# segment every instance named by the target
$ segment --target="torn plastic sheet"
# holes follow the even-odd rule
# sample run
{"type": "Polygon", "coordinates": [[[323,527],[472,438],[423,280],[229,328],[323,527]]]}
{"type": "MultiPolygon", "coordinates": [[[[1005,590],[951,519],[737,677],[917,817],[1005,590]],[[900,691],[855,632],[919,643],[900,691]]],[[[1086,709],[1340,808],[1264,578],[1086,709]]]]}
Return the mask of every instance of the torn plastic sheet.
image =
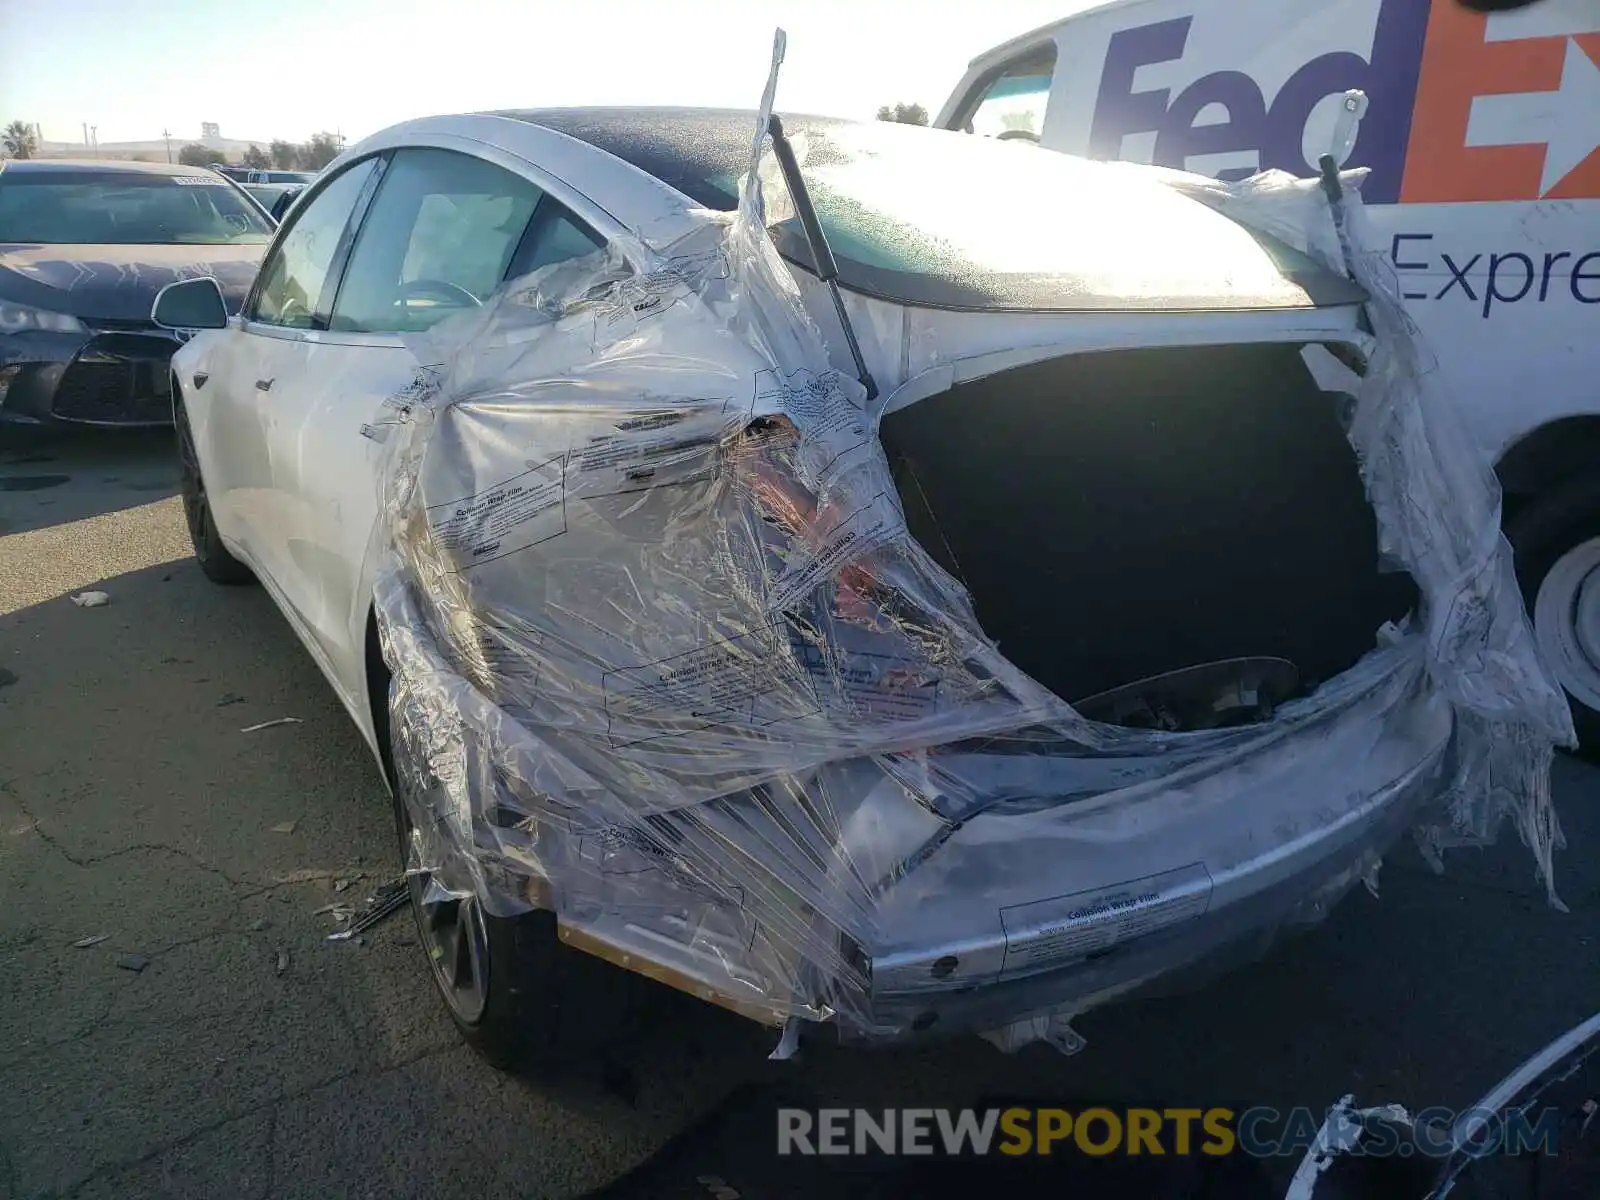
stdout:
{"type": "MultiPolygon", "coordinates": [[[[1358,278],[1372,296],[1367,311],[1375,329],[1373,358],[1348,431],[1379,519],[1381,555],[1412,573],[1423,591],[1430,678],[1452,699],[1459,725],[1456,771],[1440,805],[1416,827],[1419,846],[1438,870],[1442,849],[1487,842],[1507,815],[1531,851],[1555,907],[1552,855],[1565,844],[1549,793],[1549,766],[1554,747],[1575,745],[1569,708],[1531,643],[1532,632],[1521,606],[1509,548],[1500,531],[1500,489],[1491,464],[1475,448],[1433,370],[1433,360],[1403,306],[1391,262],[1374,244],[1358,190],[1366,169],[1341,174],[1348,200],[1346,226],[1358,278]]],[[[1344,257],[1317,183],[1269,171],[1231,186],[1198,176],[1168,175],[1174,185],[1239,220],[1335,264],[1344,257]]]]}
{"type": "MultiPolygon", "coordinates": [[[[408,340],[421,369],[378,419],[386,460],[377,597],[401,790],[415,830],[409,868],[449,895],[477,895],[491,914],[553,909],[566,937],[779,1027],[824,1020],[865,1039],[960,1028],[998,1031],[1007,1042],[1054,1012],[1081,1011],[1264,932],[1318,919],[1411,826],[1430,848],[1489,840],[1508,815],[1531,847],[1546,884],[1560,836],[1547,788],[1551,745],[1573,740],[1564,698],[1538,662],[1501,536],[1493,474],[1466,449],[1374,255],[1357,258],[1359,279],[1373,294],[1366,374],[1340,381],[1355,396],[1348,426],[1388,558],[1412,573],[1425,600],[1406,630],[1388,630],[1355,666],[1253,724],[1181,734],[1091,722],[1010,662],[980,628],[967,593],[911,537],[862,387],[838,369],[767,229],[763,158],[780,42],[735,216],[695,211],[608,251],[518,280],[484,305],[408,340]]],[[[1205,199],[1338,267],[1341,259],[1318,184],[1273,174],[1230,186],[1204,181],[1205,199]]],[[[930,367],[946,352],[923,334],[886,346],[887,327],[861,324],[869,362],[921,356],[930,367]]],[[[1352,231],[1362,244],[1357,175],[1350,175],[1352,231]]]]}

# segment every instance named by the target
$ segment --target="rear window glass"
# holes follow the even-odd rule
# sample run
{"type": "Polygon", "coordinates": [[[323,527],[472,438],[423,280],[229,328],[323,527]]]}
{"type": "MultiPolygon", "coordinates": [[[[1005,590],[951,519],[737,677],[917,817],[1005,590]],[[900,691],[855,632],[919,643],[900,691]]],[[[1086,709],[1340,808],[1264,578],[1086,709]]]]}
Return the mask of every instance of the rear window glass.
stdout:
{"type": "MultiPolygon", "coordinates": [[[[1298,306],[1359,301],[1360,295],[1296,250],[1228,221],[1163,187],[1153,187],[1128,172],[1044,150],[1026,141],[990,139],[892,124],[795,121],[789,126],[804,180],[847,286],[899,301],[940,307],[1029,309],[1298,306]]],[[[767,209],[776,243],[783,255],[808,268],[811,256],[782,179],[770,155],[765,161],[767,209]]],[[[743,165],[726,160],[683,189],[702,203],[734,208],[743,165]]]]}
{"type": "Polygon", "coordinates": [[[75,174],[70,176],[20,173],[0,177],[0,242],[50,244],[159,244],[174,245],[265,244],[274,232],[269,221],[227,181],[199,176],[144,176],[132,173],[75,174]]]}

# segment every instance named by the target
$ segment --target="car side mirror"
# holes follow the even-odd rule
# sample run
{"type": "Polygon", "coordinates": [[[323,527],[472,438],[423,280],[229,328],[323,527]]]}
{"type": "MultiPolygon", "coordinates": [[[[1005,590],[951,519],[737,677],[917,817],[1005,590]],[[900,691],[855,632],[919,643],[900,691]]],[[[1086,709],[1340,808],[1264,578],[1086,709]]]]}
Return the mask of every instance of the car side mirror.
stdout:
{"type": "Polygon", "coordinates": [[[163,287],[157,295],[152,308],[152,320],[160,327],[173,330],[221,329],[226,327],[228,319],[226,303],[220,286],[215,278],[207,276],[174,282],[163,287]]]}

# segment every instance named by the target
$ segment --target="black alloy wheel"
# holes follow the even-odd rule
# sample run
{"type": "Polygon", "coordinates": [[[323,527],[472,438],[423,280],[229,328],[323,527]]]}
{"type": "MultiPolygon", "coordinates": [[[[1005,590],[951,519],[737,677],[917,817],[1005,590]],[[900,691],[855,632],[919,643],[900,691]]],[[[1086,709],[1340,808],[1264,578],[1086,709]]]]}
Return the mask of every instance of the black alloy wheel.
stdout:
{"type": "Polygon", "coordinates": [[[226,549],[214,522],[204,479],[186,409],[181,400],[175,406],[174,418],[178,447],[181,497],[186,523],[197,563],[208,579],[219,584],[234,585],[252,582],[254,578],[250,570],[226,549]]]}

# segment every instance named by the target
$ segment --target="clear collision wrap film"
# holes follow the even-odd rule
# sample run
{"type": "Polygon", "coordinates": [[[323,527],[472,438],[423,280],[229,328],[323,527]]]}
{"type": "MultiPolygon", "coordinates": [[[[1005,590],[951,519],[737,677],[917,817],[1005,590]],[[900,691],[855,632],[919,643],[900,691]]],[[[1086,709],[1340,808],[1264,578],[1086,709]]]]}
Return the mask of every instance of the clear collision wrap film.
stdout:
{"type": "Polygon", "coordinates": [[[1372,242],[1359,191],[1365,170],[1344,173],[1344,219],[1336,222],[1318,182],[1273,171],[1231,185],[1189,176],[1176,185],[1244,223],[1284,238],[1329,263],[1346,262],[1371,296],[1367,309],[1375,334],[1369,371],[1347,430],[1378,518],[1381,555],[1416,578],[1424,597],[1423,626],[1430,680],[1451,699],[1458,725],[1455,770],[1448,787],[1415,828],[1420,846],[1437,867],[1445,847],[1489,842],[1508,815],[1532,852],[1552,904],[1562,908],[1554,889],[1552,854],[1565,845],[1549,792],[1549,767],[1554,747],[1577,744],[1565,696],[1538,656],[1516,581],[1510,546],[1501,534],[1501,492],[1494,470],[1461,425],[1451,396],[1438,387],[1431,353],[1404,309],[1389,260],[1372,242]]]}
{"type": "MultiPolygon", "coordinates": [[[[1429,851],[1490,839],[1509,815],[1553,890],[1551,854],[1561,841],[1547,787],[1552,745],[1573,739],[1564,698],[1538,662],[1499,529],[1494,478],[1450,425],[1448,398],[1431,395],[1412,331],[1370,253],[1353,256],[1376,328],[1348,422],[1387,558],[1414,575],[1425,601],[1406,629],[1374,630],[1373,651],[1351,669],[1252,725],[1193,732],[1146,731],[1090,721],[1008,661],[980,626],[966,591],[911,538],[876,427],[883,403],[837,369],[766,229],[774,62],[736,215],[698,212],[689,227],[635,230],[636,244],[540,271],[408,341],[420,370],[372,426],[386,453],[378,597],[399,789],[413,826],[408,868],[441,893],[473,897],[498,916],[550,908],[573,941],[774,1024],[828,1022],[856,1038],[973,1028],[1007,1046],[1062,1037],[1066,1017],[1272,929],[1317,919],[1409,826],[1429,851]],[[1306,870],[1267,880],[1253,857],[1273,837],[1306,870]]],[[[1233,186],[1185,177],[1175,184],[1344,270],[1329,207],[1315,182],[1268,175],[1233,186]]],[[[866,321],[858,326],[870,362],[904,354],[866,321]]],[[[1362,244],[1357,176],[1347,177],[1350,238],[1362,244]]]]}

